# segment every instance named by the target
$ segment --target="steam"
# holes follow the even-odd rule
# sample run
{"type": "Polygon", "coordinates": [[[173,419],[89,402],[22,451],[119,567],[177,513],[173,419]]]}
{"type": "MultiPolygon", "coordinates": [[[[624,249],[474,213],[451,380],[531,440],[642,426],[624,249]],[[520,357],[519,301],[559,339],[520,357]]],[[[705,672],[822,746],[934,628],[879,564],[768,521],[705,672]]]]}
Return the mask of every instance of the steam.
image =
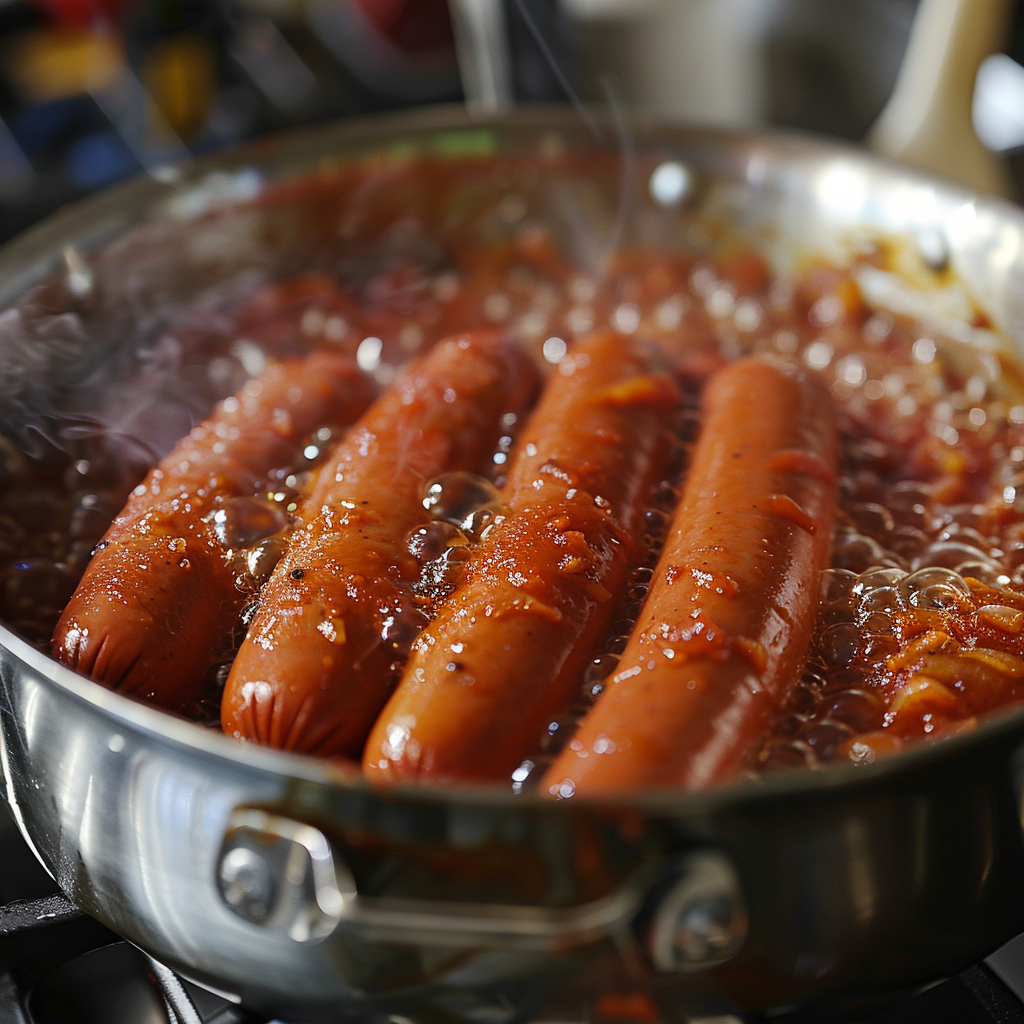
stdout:
{"type": "MultiPolygon", "coordinates": [[[[272,349],[279,342],[245,334],[240,313],[263,286],[301,274],[323,274],[361,307],[389,311],[366,335],[383,338],[373,358],[386,360],[401,324],[431,331],[414,316],[429,300],[434,276],[467,271],[459,262],[458,239],[464,229],[488,239],[492,203],[501,193],[480,191],[479,182],[453,183],[454,195],[465,186],[454,215],[438,208],[433,177],[417,181],[415,166],[402,160],[343,171],[289,197],[221,208],[184,220],[168,208],[86,256],[73,249],[65,253],[63,273],[32,288],[0,316],[0,433],[31,458],[55,448],[78,460],[81,447],[99,447],[132,465],[157,461],[222,398],[237,391],[253,368],[245,353],[290,354],[272,349]]],[[[556,170],[541,182],[548,221],[559,233],[566,261],[586,270],[598,284],[607,278],[632,222],[636,198],[637,156],[614,88],[602,81],[620,159],[607,180],[556,170]]],[[[608,132],[581,103],[525,9],[522,17],[565,87],[586,129],[604,150],[608,132]]]]}
{"type": "Polygon", "coordinates": [[[538,48],[577,114],[586,126],[595,140],[601,145],[606,145],[605,135],[595,119],[582,101],[563,70],[558,63],[546,40],[537,25],[524,0],[515,0],[518,12],[538,48]]]}
{"type": "Polygon", "coordinates": [[[609,272],[614,254],[621,246],[633,204],[632,200],[635,190],[636,166],[635,147],[627,129],[621,105],[610,78],[604,74],[599,81],[607,99],[615,130],[620,153],[621,165],[618,194],[617,211],[612,232],[599,265],[599,279],[603,280],[609,272]]]}
{"type": "MultiPolygon", "coordinates": [[[[592,231],[587,230],[587,235],[581,238],[579,232],[589,227],[586,216],[582,216],[569,205],[562,203],[566,219],[575,224],[577,236],[575,247],[582,263],[589,264],[592,273],[599,282],[606,280],[611,270],[615,254],[621,246],[632,209],[631,199],[635,186],[635,146],[629,134],[617,90],[611,78],[606,74],[599,77],[598,82],[607,102],[621,161],[617,208],[609,235],[603,240],[594,238],[592,231]]],[[[537,25],[524,0],[515,0],[517,10],[533,39],[577,114],[599,146],[607,146],[606,135],[569,80],[537,25]]]]}

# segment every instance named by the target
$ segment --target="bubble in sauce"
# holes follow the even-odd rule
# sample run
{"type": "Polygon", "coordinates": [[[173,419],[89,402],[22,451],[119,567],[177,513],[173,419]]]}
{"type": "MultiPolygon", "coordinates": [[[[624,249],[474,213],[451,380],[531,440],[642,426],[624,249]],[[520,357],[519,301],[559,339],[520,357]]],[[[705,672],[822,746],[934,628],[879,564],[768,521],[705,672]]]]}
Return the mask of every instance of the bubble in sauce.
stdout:
{"type": "Polygon", "coordinates": [[[867,570],[859,576],[853,586],[852,591],[860,599],[878,589],[891,587],[907,576],[906,571],[892,567],[886,567],[867,570]]]}
{"type": "Polygon", "coordinates": [[[1024,626],[1024,612],[1009,606],[989,604],[978,609],[978,617],[985,624],[1006,633],[1015,634],[1020,633],[1024,626]]]}
{"type": "Polygon", "coordinates": [[[853,602],[853,589],[859,579],[858,575],[850,570],[842,568],[829,568],[822,572],[819,579],[819,599],[823,607],[851,607],[853,602]]]}
{"type": "Polygon", "coordinates": [[[420,564],[426,564],[441,556],[449,547],[466,545],[467,541],[466,534],[458,527],[448,522],[434,521],[419,526],[410,531],[406,539],[406,548],[420,564]]]}
{"type": "Polygon", "coordinates": [[[883,631],[891,625],[891,617],[905,609],[904,600],[898,588],[890,586],[875,588],[861,596],[858,608],[858,622],[865,631],[877,632],[883,631]]]}
{"type": "Polygon", "coordinates": [[[880,706],[877,697],[864,689],[855,688],[841,691],[830,698],[823,709],[830,720],[842,722],[856,730],[862,732],[872,728],[877,722],[880,716],[880,706]]]}
{"type": "Polygon", "coordinates": [[[761,751],[758,757],[758,762],[761,769],[765,771],[770,771],[791,768],[812,768],[817,766],[817,759],[812,748],[800,739],[778,739],[770,741],[761,751]]]}
{"type": "Polygon", "coordinates": [[[800,680],[794,689],[789,702],[789,710],[794,713],[807,716],[812,714],[817,708],[820,697],[820,682],[812,677],[812,673],[805,673],[804,678],[800,680]]]}
{"type": "Polygon", "coordinates": [[[873,566],[890,567],[899,567],[898,559],[893,552],[887,550],[872,538],[853,532],[843,532],[836,537],[833,552],[833,562],[836,567],[848,569],[860,573],[873,566]]]}
{"type": "Polygon", "coordinates": [[[852,505],[849,511],[850,516],[858,532],[876,539],[884,539],[896,527],[892,514],[884,506],[870,502],[852,505]]]}
{"type": "Polygon", "coordinates": [[[491,507],[486,507],[477,510],[469,515],[463,522],[463,529],[468,536],[477,539],[482,539],[499,516],[497,510],[491,507]]]}
{"type": "Polygon", "coordinates": [[[461,583],[470,554],[468,548],[464,546],[448,547],[437,557],[427,562],[422,566],[419,590],[432,599],[441,599],[461,583]]]}
{"type": "Polygon", "coordinates": [[[596,698],[605,688],[605,681],[615,670],[619,662],[619,657],[611,652],[594,658],[588,665],[584,673],[584,695],[591,698],[596,698]]]}
{"type": "Polygon", "coordinates": [[[969,577],[992,586],[1002,586],[1010,582],[1010,577],[1004,573],[1000,565],[989,560],[983,561],[966,561],[955,566],[955,571],[965,578],[969,577]]]}
{"type": "Polygon", "coordinates": [[[248,572],[256,583],[260,585],[268,579],[287,548],[287,541],[281,537],[270,537],[262,540],[249,550],[246,554],[246,565],[248,572]]]}
{"type": "Polygon", "coordinates": [[[844,757],[856,764],[865,765],[873,763],[881,757],[886,757],[898,752],[902,746],[900,738],[890,733],[883,731],[874,731],[852,737],[840,746],[837,751],[838,757],[844,757]]]}
{"type": "Polygon", "coordinates": [[[390,610],[385,616],[381,625],[381,639],[390,648],[403,656],[408,654],[415,639],[428,623],[428,617],[413,605],[409,604],[390,610]]]}
{"type": "Polygon", "coordinates": [[[973,545],[959,540],[952,540],[935,543],[928,547],[914,562],[914,569],[932,566],[953,569],[964,563],[977,563],[984,564],[997,571],[1001,568],[986,552],[973,545]]]}
{"type": "Polygon", "coordinates": [[[891,626],[890,617],[905,609],[905,600],[897,585],[907,574],[904,570],[892,568],[872,569],[862,574],[854,585],[853,591],[858,600],[857,608],[858,620],[862,630],[874,632],[883,631],[891,626]]]}
{"type": "MultiPolygon", "coordinates": [[[[936,538],[936,542],[943,542],[954,541],[959,544],[975,548],[981,551],[986,551],[990,544],[989,539],[984,536],[976,529],[966,526],[959,522],[954,522],[944,526],[936,538]]],[[[933,564],[941,564],[937,562],[933,564]]]]}
{"type": "Polygon", "coordinates": [[[827,663],[831,666],[844,666],[852,662],[856,656],[861,640],[861,634],[859,629],[850,623],[837,623],[824,631],[820,640],[820,649],[827,663]]]}
{"type": "Polygon", "coordinates": [[[473,515],[482,509],[498,505],[498,492],[492,483],[479,475],[463,471],[445,473],[428,482],[422,506],[435,518],[466,529],[471,525],[473,515]]]}
{"type": "Polygon", "coordinates": [[[205,521],[211,524],[218,541],[227,549],[246,548],[265,538],[282,531],[288,526],[288,520],[283,510],[254,497],[233,497],[225,500],[206,517],[205,521]]]}
{"type": "Polygon", "coordinates": [[[902,525],[895,528],[887,540],[888,548],[901,558],[912,560],[927,546],[928,538],[923,531],[913,526],[902,525]]]}
{"type": "Polygon", "coordinates": [[[846,723],[825,718],[811,724],[801,731],[798,737],[813,750],[818,760],[823,761],[831,760],[841,744],[853,735],[853,729],[846,723]]]}
{"type": "Polygon", "coordinates": [[[909,606],[916,609],[941,611],[962,609],[971,607],[970,589],[964,579],[953,570],[940,567],[926,567],[918,570],[902,579],[898,585],[901,594],[909,606]]]}

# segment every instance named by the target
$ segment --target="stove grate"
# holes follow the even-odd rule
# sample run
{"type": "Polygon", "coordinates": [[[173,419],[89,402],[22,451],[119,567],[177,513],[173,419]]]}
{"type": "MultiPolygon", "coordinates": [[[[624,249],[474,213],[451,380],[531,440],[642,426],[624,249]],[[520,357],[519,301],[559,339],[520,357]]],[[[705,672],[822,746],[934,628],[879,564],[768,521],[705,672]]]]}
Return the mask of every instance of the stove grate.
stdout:
{"type": "MultiPolygon", "coordinates": [[[[76,1024],[78,1018],[54,1016],[52,1010],[37,1018],[32,1009],[32,989],[54,972],[88,954],[119,943],[131,949],[121,938],[78,908],[62,893],[37,899],[16,901],[0,907],[0,1024],[76,1024]]],[[[986,965],[981,963],[859,1024],[1024,1024],[1024,1002],[986,965]]],[[[138,974],[144,975],[167,1024],[270,1024],[264,1019],[229,1002],[203,999],[201,1010],[188,985],[166,966],[143,954],[137,954],[138,974]]],[[[834,1024],[836,1019],[811,1012],[770,1018],[714,1018],[715,1024],[834,1024]]],[[[712,1024],[712,1020],[694,1020],[688,1024],[712,1024]]],[[[635,1024],[628,1021],[611,1022],[602,1020],[601,1024],[635,1024]]]]}

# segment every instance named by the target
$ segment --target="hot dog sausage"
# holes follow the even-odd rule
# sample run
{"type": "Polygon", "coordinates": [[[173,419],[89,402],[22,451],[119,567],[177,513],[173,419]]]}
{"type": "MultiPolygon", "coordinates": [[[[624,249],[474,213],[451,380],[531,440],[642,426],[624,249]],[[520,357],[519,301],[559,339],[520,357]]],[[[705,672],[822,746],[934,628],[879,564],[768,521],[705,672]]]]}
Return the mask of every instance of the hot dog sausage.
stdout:
{"type": "Polygon", "coordinates": [[[420,570],[405,544],[406,535],[424,520],[423,491],[427,480],[445,471],[478,469],[488,460],[501,433],[502,415],[524,411],[536,390],[536,369],[515,345],[490,333],[448,339],[416,363],[372,406],[331,457],[300,514],[301,525],[261,595],[260,607],[230,673],[222,703],[222,723],[225,734],[282,748],[327,755],[358,756],[367,732],[391,691],[401,665],[403,646],[426,622],[411,588],[420,570]]]}
{"type": "Polygon", "coordinates": [[[672,428],[681,396],[669,377],[653,371],[651,357],[632,340],[609,332],[597,334],[576,345],[553,374],[536,411],[524,430],[503,496],[507,506],[504,520],[493,525],[468,565],[466,582],[454,593],[416,643],[400,685],[375,726],[365,749],[364,770],[379,782],[415,776],[483,779],[507,777],[537,741],[547,716],[566,702],[578,682],[585,660],[614,617],[643,534],[645,509],[654,486],[663,478],[670,453],[672,428]]]}
{"type": "Polygon", "coordinates": [[[113,688],[175,710],[196,698],[213,652],[233,626],[246,596],[235,585],[228,549],[216,520],[231,515],[232,499],[252,495],[265,486],[270,470],[295,464],[300,442],[318,426],[349,424],[372,400],[373,384],[348,357],[318,351],[305,359],[275,364],[249,382],[172,450],[138,487],[106,533],[57,626],[52,643],[55,658],[113,688]]]}
{"type": "Polygon", "coordinates": [[[671,785],[693,790],[721,781],[735,772],[747,747],[768,725],[798,678],[813,626],[819,572],[828,564],[834,514],[838,438],[830,396],[814,379],[750,357],[721,369],[707,385],[703,399],[705,418],[685,490],[638,622],[607,689],[544,778],[544,789],[555,796],[632,791],[645,787],[671,785]]]}

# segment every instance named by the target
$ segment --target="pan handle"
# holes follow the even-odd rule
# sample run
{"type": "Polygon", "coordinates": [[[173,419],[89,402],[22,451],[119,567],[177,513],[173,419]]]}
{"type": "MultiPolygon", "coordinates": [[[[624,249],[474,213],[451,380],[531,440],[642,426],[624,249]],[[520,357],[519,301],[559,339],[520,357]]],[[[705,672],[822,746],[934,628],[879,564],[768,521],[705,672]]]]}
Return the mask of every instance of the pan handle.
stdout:
{"type": "Polygon", "coordinates": [[[1003,160],[982,145],[973,128],[972,101],[978,70],[983,59],[999,49],[1005,36],[1009,12],[1008,0],[921,0],[893,94],[867,136],[867,143],[879,153],[951,177],[985,193],[1011,197],[1013,190],[1003,160]]]}
{"type": "Polygon", "coordinates": [[[635,879],[602,899],[576,906],[560,908],[369,897],[361,895],[341,855],[318,828],[258,809],[241,808],[234,812],[218,857],[216,881],[221,900],[232,912],[257,927],[285,932],[295,942],[317,942],[342,926],[368,941],[424,945],[553,951],[586,945],[605,939],[635,941],[634,922],[642,918],[651,967],[658,972],[685,973],[714,967],[732,958],[744,944],[747,932],[746,905],[738,875],[723,852],[706,848],[690,851],[653,879],[635,879]]]}

